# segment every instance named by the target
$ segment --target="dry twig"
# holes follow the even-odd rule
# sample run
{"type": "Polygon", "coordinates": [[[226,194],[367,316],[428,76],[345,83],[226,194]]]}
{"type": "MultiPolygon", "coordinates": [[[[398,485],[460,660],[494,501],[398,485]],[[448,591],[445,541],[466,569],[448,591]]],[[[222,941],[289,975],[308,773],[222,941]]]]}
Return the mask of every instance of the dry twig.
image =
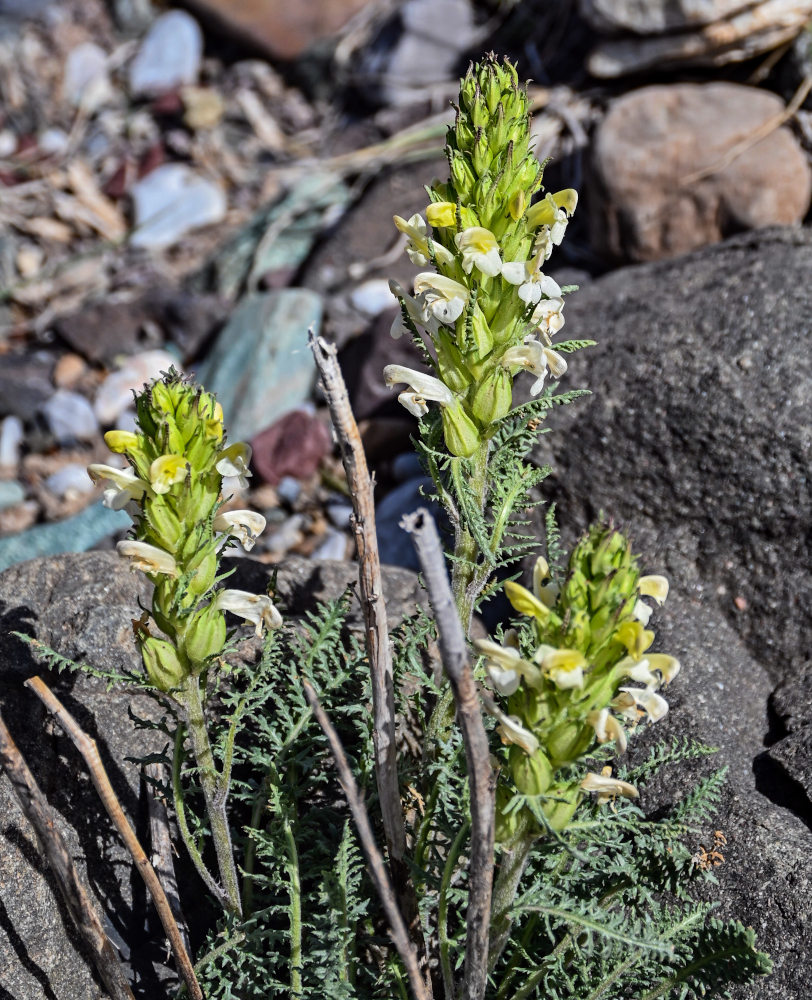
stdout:
{"type": "Polygon", "coordinates": [[[111,785],[94,740],[86,735],[59,700],[39,677],[29,678],[25,683],[43,702],[48,710],[54,715],[87,763],[93,783],[109,816],[131,855],[151,895],[166,933],[180,973],[193,1000],[203,1000],[203,995],[169,903],[159,880],[125,815],[111,785]]]}
{"type": "Polygon", "coordinates": [[[359,559],[359,579],[365,626],[366,645],[372,677],[376,777],[387,845],[391,858],[401,862],[405,853],[405,832],[398,782],[393,673],[376,533],[373,488],[360,436],[337,360],[336,348],[310,332],[310,343],[339,442],[353,506],[353,527],[359,559]]]}
{"type": "Polygon", "coordinates": [[[464,632],[456,608],[447,574],[444,555],[435,524],[428,511],[422,508],[401,520],[401,527],[412,535],[438,630],[438,643],[443,664],[451,684],[465,748],[470,790],[471,825],[471,844],[469,868],[469,895],[466,922],[466,950],[462,996],[467,1000],[481,1000],[487,984],[488,947],[494,862],[494,777],[490,762],[490,751],[480,709],[477,687],[469,660],[464,632]]]}
{"type": "Polygon", "coordinates": [[[64,839],[55,825],[49,806],[6,727],[4,720],[0,716],[0,762],[9,778],[24,815],[34,829],[42,852],[47,860],[70,913],[80,933],[90,949],[94,964],[105,987],[113,1000],[135,1000],[113,947],[81,881],[64,839]]]}
{"type": "Polygon", "coordinates": [[[387,875],[385,862],[377,846],[365,806],[337,733],[323,709],[312,685],[305,680],[303,686],[305,695],[315,717],[329,741],[339,778],[354,820],[371,875],[385,912],[393,942],[404,964],[416,1000],[430,1000],[431,994],[419,968],[416,950],[410,939],[406,925],[397,904],[392,886],[387,875]]]}

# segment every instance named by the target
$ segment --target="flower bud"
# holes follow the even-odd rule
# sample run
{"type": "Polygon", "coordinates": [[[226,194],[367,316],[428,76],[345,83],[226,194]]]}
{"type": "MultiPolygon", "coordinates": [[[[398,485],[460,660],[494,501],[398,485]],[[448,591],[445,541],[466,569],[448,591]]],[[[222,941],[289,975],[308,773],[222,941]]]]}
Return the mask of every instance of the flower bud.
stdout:
{"type": "Polygon", "coordinates": [[[552,777],[552,769],[549,761],[540,749],[531,755],[526,754],[518,745],[512,745],[508,756],[511,775],[518,790],[522,793],[528,795],[540,795],[545,793],[549,787],[552,777]]]}
{"type": "Polygon", "coordinates": [[[426,216],[427,222],[434,228],[444,227],[456,226],[456,204],[448,201],[433,203],[426,208],[426,216]]]}
{"type": "Polygon", "coordinates": [[[139,439],[138,435],[132,432],[120,430],[112,430],[104,433],[104,440],[110,450],[115,453],[125,453],[138,447],[139,445],[139,439]]]}
{"type": "Polygon", "coordinates": [[[480,434],[475,425],[459,403],[456,402],[441,409],[445,443],[451,454],[460,457],[469,457],[475,452],[480,443],[480,434]]]}
{"type": "Polygon", "coordinates": [[[167,692],[179,686],[182,682],[186,673],[174,645],[169,641],[149,636],[140,642],[140,649],[144,665],[150,681],[159,691],[167,692]]]}
{"type": "Polygon", "coordinates": [[[198,665],[203,664],[209,657],[217,655],[223,648],[226,638],[226,629],[225,614],[212,604],[208,604],[192,615],[185,629],[184,638],[184,647],[191,663],[198,665]]]}
{"type": "Polygon", "coordinates": [[[481,381],[477,387],[471,402],[471,410],[475,418],[485,427],[503,418],[510,410],[512,399],[512,379],[508,371],[504,369],[501,365],[497,365],[487,377],[481,381]]]}

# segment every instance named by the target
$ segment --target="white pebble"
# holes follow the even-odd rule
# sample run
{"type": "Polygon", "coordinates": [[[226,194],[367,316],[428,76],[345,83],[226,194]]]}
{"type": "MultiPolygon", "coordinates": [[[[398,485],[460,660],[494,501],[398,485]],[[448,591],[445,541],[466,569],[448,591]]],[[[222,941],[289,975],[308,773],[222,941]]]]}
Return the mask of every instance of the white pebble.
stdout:
{"type": "Polygon", "coordinates": [[[81,107],[87,112],[92,112],[109,101],[112,91],[107,66],[108,58],[103,49],[90,41],[78,45],[69,52],[65,63],[63,81],[63,93],[66,101],[75,107],[81,107]]]}
{"type": "Polygon", "coordinates": [[[288,475],[282,477],[276,488],[276,492],[279,499],[291,506],[296,502],[301,492],[302,487],[298,480],[288,475]]]}
{"type": "Polygon", "coordinates": [[[371,279],[356,287],[350,295],[350,300],[353,307],[368,316],[373,317],[397,305],[397,301],[391,290],[387,279],[371,279]]]}
{"type": "Polygon", "coordinates": [[[120,370],[109,374],[98,390],[94,403],[95,414],[101,424],[108,427],[114,424],[121,415],[132,407],[134,391],[140,391],[144,384],[156,378],[173,366],[178,369],[178,360],[166,351],[154,350],[129,357],[120,370]]]}
{"type": "Polygon", "coordinates": [[[75,496],[89,493],[93,491],[95,487],[87,472],[86,466],[78,463],[71,463],[53,473],[45,479],[44,486],[52,494],[60,498],[71,498],[75,496]]]}
{"type": "Polygon", "coordinates": [[[58,389],[54,394],[41,408],[51,432],[59,444],[94,439],[99,433],[99,426],[93,407],[85,397],[69,390],[58,389]]]}
{"type": "Polygon", "coordinates": [[[130,241],[133,246],[149,249],[161,249],[172,245],[189,230],[223,220],[226,212],[226,199],[221,187],[196,174],[185,164],[173,163],[160,166],[134,185],[131,190],[134,206],[134,218],[135,230],[130,241]]]}
{"type": "Polygon", "coordinates": [[[264,546],[269,552],[281,554],[286,552],[300,541],[302,537],[301,530],[304,520],[303,514],[293,514],[283,524],[264,539],[264,546]]]}
{"type": "Polygon", "coordinates": [[[344,533],[332,527],[328,527],[324,537],[311,554],[311,559],[345,560],[348,539],[344,533]]]}
{"type": "Polygon", "coordinates": [[[349,527],[353,509],[350,505],[341,502],[337,503],[329,503],[326,508],[327,515],[334,526],[340,529],[345,529],[349,527]]]}
{"type": "Polygon", "coordinates": [[[39,151],[48,155],[62,155],[67,151],[69,144],[69,136],[64,130],[57,127],[52,127],[44,130],[39,136],[37,142],[39,151]]]}
{"type": "Polygon", "coordinates": [[[15,415],[11,415],[0,421],[0,468],[16,468],[20,459],[20,447],[24,436],[22,420],[15,415]]]}
{"type": "Polygon", "coordinates": [[[153,23],[141,44],[129,68],[129,88],[134,96],[156,96],[197,82],[203,50],[203,36],[197,21],[189,14],[180,10],[172,10],[158,17],[153,23]]]}

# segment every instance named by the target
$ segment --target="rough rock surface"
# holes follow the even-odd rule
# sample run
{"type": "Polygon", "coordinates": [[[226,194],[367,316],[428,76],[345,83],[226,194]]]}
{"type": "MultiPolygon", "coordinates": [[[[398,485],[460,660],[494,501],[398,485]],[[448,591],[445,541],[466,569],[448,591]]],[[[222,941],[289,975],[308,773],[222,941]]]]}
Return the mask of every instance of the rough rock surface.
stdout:
{"type": "Polygon", "coordinates": [[[594,145],[593,238],[602,251],[617,259],[643,261],[678,255],[745,230],[800,222],[808,210],[812,191],[812,173],[803,150],[789,129],[781,126],[757,142],[759,131],[784,110],[780,98],[755,88],[725,83],[648,86],[614,100],[599,128],[594,145]]]}
{"type": "MultiPolygon", "coordinates": [[[[145,802],[137,767],[124,759],[145,753],[143,734],[135,731],[127,712],[130,707],[143,716],[156,710],[149,699],[115,690],[109,693],[103,683],[82,675],[51,676],[34,661],[29,647],[10,634],[15,630],[33,635],[68,657],[121,669],[137,663],[131,620],[139,615],[138,600],[149,602],[147,578],[133,573],[112,553],[98,552],[41,559],[17,565],[0,576],[0,711],[55,813],[56,822],[107,921],[108,934],[124,948],[123,956],[143,996],[163,996],[157,977],[164,972],[160,930],[143,930],[150,913],[141,885],[102,808],[75,749],[59,728],[50,722],[36,697],[22,686],[26,677],[43,674],[68,708],[97,743],[108,773],[127,814],[144,837],[145,802]]],[[[5,775],[0,774],[0,931],[0,997],[97,1000],[102,994],[54,885],[36,849],[33,833],[22,815],[5,775]]],[[[289,618],[314,609],[318,601],[338,597],[357,577],[357,569],[350,563],[290,559],[279,568],[276,602],[289,618]]],[[[414,574],[387,567],[383,580],[392,625],[423,599],[414,574]]],[[[249,559],[240,559],[231,585],[259,592],[268,586],[269,568],[249,559]]],[[[350,617],[351,627],[361,628],[360,607],[350,617]]],[[[244,656],[257,651],[256,639],[244,644],[244,656]]]]}
{"type": "MultiPolygon", "coordinates": [[[[672,711],[650,736],[687,732],[720,747],[718,760],[730,767],[730,785],[718,821],[730,843],[726,865],[718,870],[723,910],[753,925],[777,965],[773,977],[735,995],[760,1000],[795,1000],[812,995],[812,972],[803,955],[812,931],[812,802],[809,673],[802,668],[810,656],[809,622],[812,611],[812,500],[808,475],[812,450],[809,414],[812,401],[812,292],[807,278],[812,262],[812,232],[776,229],[745,235],[678,260],[626,268],[588,284],[567,303],[567,336],[595,338],[600,346],[573,356],[562,387],[588,386],[594,395],[553,413],[537,457],[553,465],[546,492],[559,503],[560,524],[571,538],[603,511],[630,532],[646,572],[664,572],[672,581],[669,600],[653,621],[659,649],[677,655],[684,667],[669,693],[672,711]]],[[[680,790],[665,787],[662,801],[680,790]]]]}
{"type": "Polygon", "coordinates": [[[763,0],[753,3],[743,3],[730,0],[658,0],[635,3],[631,0],[582,0],[581,13],[595,28],[613,33],[624,27],[634,34],[603,40],[591,53],[588,60],[589,72],[598,77],[613,78],[655,67],[659,69],[684,65],[719,66],[748,59],[772,50],[796,37],[803,29],[812,12],[811,0],[763,0]]]}

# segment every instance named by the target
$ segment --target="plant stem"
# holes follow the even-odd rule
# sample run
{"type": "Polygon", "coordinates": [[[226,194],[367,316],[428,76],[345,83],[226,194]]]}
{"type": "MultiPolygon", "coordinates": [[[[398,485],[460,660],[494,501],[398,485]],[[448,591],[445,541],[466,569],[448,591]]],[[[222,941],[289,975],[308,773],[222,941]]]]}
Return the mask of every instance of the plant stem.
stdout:
{"type": "Polygon", "coordinates": [[[283,823],[288,855],[288,871],[290,882],[290,905],[289,909],[291,942],[290,951],[290,978],[291,998],[300,998],[302,994],[302,922],[300,874],[298,853],[292,824],[286,815],[283,823]]]}
{"type": "Polygon", "coordinates": [[[229,911],[241,917],[241,904],[237,872],[233,856],[231,837],[226,813],[227,785],[217,771],[207,730],[198,676],[190,674],[183,685],[184,704],[186,709],[188,729],[193,752],[200,774],[200,780],[213,839],[220,877],[227,901],[225,905],[229,911]]]}
{"type": "Polygon", "coordinates": [[[492,913],[489,946],[489,971],[493,971],[509,938],[513,922],[511,911],[519,883],[526,867],[535,837],[529,831],[529,821],[524,819],[518,831],[503,851],[501,863],[494,883],[492,913]]]}
{"type": "Polygon", "coordinates": [[[450,958],[447,928],[448,902],[448,892],[456,863],[459,857],[464,840],[470,830],[470,823],[466,822],[459,831],[449,851],[444,869],[440,887],[438,905],[438,934],[440,953],[440,958],[445,994],[445,1000],[455,1000],[456,992],[450,958]]]}
{"type": "MultiPolygon", "coordinates": [[[[474,586],[477,575],[477,559],[481,555],[475,537],[461,524],[456,533],[454,559],[452,566],[452,590],[457,609],[465,634],[469,635],[476,600],[482,588],[474,586]]],[[[452,460],[452,473],[458,495],[464,491],[471,498],[471,503],[480,512],[484,511],[487,492],[487,469],[490,446],[489,441],[483,441],[471,461],[473,468],[470,478],[466,482],[461,482],[461,463],[459,459],[452,460]]],[[[462,512],[465,506],[460,504],[462,512]]]]}
{"type": "Polygon", "coordinates": [[[180,721],[176,730],[172,769],[173,804],[180,834],[195,868],[209,891],[223,907],[227,906],[227,899],[221,887],[213,877],[206,866],[189,828],[186,816],[180,772],[183,758],[183,746],[185,734],[185,725],[180,721]]]}

